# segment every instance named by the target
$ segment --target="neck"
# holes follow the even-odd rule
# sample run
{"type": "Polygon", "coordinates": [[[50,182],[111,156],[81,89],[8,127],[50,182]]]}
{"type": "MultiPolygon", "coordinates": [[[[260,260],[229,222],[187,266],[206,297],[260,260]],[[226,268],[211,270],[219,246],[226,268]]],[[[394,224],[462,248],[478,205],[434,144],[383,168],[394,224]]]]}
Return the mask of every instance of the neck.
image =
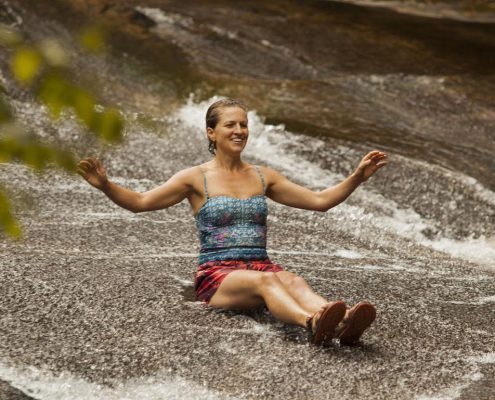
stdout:
{"type": "Polygon", "coordinates": [[[213,161],[214,165],[219,168],[225,170],[231,171],[240,170],[244,168],[245,166],[244,162],[240,159],[240,154],[233,155],[229,155],[217,152],[213,161]]]}

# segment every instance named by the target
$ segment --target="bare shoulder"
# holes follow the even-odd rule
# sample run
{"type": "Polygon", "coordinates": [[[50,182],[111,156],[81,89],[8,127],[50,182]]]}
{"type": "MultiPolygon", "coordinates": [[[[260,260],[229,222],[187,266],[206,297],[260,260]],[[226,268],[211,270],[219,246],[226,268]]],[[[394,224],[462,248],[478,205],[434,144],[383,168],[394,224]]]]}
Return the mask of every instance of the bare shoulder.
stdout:
{"type": "Polygon", "coordinates": [[[267,186],[269,186],[279,181],[281,180],[279,179],[284,179],[283,175],[276,170],[266,166],[262,166],[260,165],[258,166],[261,172],[264,176],[266,181],[267,186]]]}
{"type": "Polygon", "coordinates": [[[201,173],[200,165],[190,167],[180,170],[173,175],[174,178],[188,184],[192,184],[200,175],[201,177],[201,173]]]}

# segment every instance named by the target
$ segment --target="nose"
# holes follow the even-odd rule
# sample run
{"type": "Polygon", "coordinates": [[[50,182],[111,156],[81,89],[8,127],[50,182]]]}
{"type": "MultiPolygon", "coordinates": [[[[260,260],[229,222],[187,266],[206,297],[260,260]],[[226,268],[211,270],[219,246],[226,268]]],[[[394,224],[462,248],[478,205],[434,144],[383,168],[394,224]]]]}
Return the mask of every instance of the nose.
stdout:
{"type": "Polygon", "coordinates": [[[236,123],[238,124],[235,124],[234,129],[234,133],[242,133],[243,131],[243,129],[240,123],[236,123]]]}

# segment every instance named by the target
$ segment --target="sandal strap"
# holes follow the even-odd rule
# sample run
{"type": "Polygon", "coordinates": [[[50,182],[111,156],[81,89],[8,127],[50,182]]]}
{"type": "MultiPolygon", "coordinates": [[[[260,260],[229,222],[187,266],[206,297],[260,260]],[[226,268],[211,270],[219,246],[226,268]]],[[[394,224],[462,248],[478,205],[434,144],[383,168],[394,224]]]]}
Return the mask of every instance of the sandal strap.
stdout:
{"type": "Polygon", "coordinates": [[[311,342],[309,343],[313,343],[314,339],[313,324],[313,320],[316,314],[315,312],[314,314],[306,318],[306,328],[308,335],[308,340],[311,342]]]}
{"type": "Polygon", "coordinates": [[[312,315],[307,317],[306,320],[306,328],[310,331],[312,331],[312,322],[315,315],[315,314],[312,315]]]}

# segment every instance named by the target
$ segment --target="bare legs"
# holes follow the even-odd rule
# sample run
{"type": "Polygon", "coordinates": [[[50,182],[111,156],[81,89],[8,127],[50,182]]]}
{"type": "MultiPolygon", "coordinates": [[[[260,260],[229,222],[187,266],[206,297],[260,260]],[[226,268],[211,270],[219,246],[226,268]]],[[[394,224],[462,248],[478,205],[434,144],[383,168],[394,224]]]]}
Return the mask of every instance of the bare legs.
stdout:
{"type": "Polygon", "coordinates": [[[312,314],[318,311],[324,306],[328,304],[328,300],[317,294],[313,290],[303,278],[293,273],[286,271],[281,271],[276,273],[279,278],[286,289],[290,294],[298,303],[300,306],[312,314]]]}
{"type": "Polygon", "coordinates": [[[328,303],[324,298],[314,293],[304,279],[292,273],[285,271],[275,273],[254,271],[238,270],[232,272],[227,275],[210,301],[210,306],[218,308],[233,309],[246,309],[255,307],[265,304],[274,317],[282,321],[306,327],[306,319],[328,303]]]}

